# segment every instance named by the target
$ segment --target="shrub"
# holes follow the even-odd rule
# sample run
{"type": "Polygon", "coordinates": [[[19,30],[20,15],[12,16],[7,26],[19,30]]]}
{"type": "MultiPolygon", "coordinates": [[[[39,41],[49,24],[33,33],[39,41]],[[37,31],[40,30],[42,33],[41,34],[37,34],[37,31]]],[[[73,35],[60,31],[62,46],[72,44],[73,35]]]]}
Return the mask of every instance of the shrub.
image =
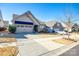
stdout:
{"type": "Polygon", "coordinates": [[[14,33],[15,33],[16,29],[16,26],[12,25],[9,25],[9,32],[14,33]]]}

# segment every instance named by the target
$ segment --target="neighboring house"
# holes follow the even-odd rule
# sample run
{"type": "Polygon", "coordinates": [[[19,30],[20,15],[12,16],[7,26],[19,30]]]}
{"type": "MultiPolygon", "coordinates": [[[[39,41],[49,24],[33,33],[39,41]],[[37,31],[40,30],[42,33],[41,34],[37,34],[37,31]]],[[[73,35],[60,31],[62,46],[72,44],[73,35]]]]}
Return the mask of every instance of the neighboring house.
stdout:
{"type": "Polygon", "coordinates": [[[56,22],[54,21],[47,21],[49,22],[45,22],[46,26],[48,26],[48,27],[52,28],[56,22]]]}
{"type": "Polygon", "coordinates": [[[3,27],[4,26],[2,14],[0,9],[0,27],[3,27]]]}
{"type": "Polygon", "coordinates": [[[46,27],[48,30],[48,32],[54,32],[53,29],[53,27],[56,22],[54,21],[50,21],[46,22],[43,23],[45,23],[47,27],[46,27]]]}
{"type": "Polygon", "coordinates": [[[59,22],[53,21],[47,21],[49,22],[45,22],[46,26],[48,26],[50,31],[50,32],[63,31],[64,29],[63,24],[59,22]]]}
{"type": "Polygon", "coordinates": [[[40,26],[38,28],[38,32],[40,32],[44,30],[46,30],[47,27],[45,23],[40,21],[40,26]]]}
{"type": "Polygon", "coordinates": [[[4,20],[3,19],[1,11],[0,12],[0,26],[1,30],[3,28],[8,28],[9,22],[4,20]]]}
{"type": "Polygon", "coordinates": [[[53,30],[56,31],[63,31],[64,29],[63,25],[59,22],[56,22],[53,26],[53,30]]]}
{"type": "Polygon", "coordinates": [[[4,27],[4,23],[1,19],[0,22],[0,27],[4,27]]]}
{"type": "Polygon", "coordinates": [[[8,21],[0,20],[0,27],[4,27],[8,28],[9,24],[9,22],[8,21]]]}
{"type": "Polygon", "coordinates": [[[46,26],[48,26],[50,31],[50,32],[63,31],[64,29],[64,27],[62,23],[55,21],[47,21],[49,22],[45,22],[46,26]]]}
{"type": "Polygon", "coordinates": [[[49,27],[44,23],[43,22],[41,31],[38,32],[42,33],[51,33],[52,31],[50,27],[49,27]]]}
{"type": "Polygon", "coordinates": [[[24,14],[20,15],[13,14],[13,18],[12,22],[16,27],[16,32],[34,32],[34,27],[35,28],[38,30],[35,30],[35,32],[41,31],[43,27],[43,26],[40,21],[38,21],[34,15],[29,11],[25,12],[24,14]]]}
{"type": "Polygon", "coordinates": [[[79,25],[75,23],[72,27],[72,31],[75,32],[73,31],[78,31],[79,29],[79,25]]]}
{"type": "Polygon", "coordinates": [[[3,21],[4,23],[4,28],[5,26],[8,30],[9,25],[9,21],[3,21]]]}

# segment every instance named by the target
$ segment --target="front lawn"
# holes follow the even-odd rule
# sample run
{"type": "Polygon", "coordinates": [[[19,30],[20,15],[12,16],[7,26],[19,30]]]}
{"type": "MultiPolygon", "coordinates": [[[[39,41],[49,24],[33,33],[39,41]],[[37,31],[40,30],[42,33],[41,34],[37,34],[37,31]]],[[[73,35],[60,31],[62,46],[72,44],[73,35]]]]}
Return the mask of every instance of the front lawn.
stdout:
{"type": "Polygon", "coordinates": [[[12,42],[16,42],[16,38],[14,38],[6,37],[8,38],[4,37],[2,38],[0,38],[0,43],[12,42]]]}
{"type": "Polygon", "coordinates": [[[53,40],[54,42],[62,44],[67,45],[74,43],[75,41],[68,39],[66,39],[62,38],[64,39],[53,40]]]}
{"type": "Polygon", "coordinates": [[[0,47],[0,56],[16,56],[18,53],[19,52],[17,47],[15,46],[11,46],[7,47],[0,47]]]}
{"type": "Polygon", "coordinates": [[[47,34],[43,33],[41,34],[35,34],[31,35],[31,34],[27,36],[28,35],[25,35],[29,38],[33,38],[37,39],[42,38],[50,38],[60,36],[62,35],[56,34],[49,34],[45,33],[47,34]]]}

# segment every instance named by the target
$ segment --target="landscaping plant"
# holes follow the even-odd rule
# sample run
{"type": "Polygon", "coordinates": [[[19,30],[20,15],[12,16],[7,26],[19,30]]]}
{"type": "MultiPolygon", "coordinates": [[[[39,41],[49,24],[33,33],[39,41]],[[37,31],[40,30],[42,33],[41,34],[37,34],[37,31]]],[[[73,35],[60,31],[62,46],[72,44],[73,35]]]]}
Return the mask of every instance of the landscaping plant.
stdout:
{"type": "Polygon", "coordinates": [[[16,29],[16,26],[12,25],[9,25],[9,32],[14,33],[15,33],[16,29]]]}

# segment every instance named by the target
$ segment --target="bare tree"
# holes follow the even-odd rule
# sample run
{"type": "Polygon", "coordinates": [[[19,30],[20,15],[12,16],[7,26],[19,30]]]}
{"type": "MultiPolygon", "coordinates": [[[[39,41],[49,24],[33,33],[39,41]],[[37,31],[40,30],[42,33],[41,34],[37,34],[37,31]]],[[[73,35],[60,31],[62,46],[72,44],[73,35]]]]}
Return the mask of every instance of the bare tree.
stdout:
{"type": "Polygon", "coordinates": [[[70,33],[72,30],[73,23],[72,19],[73,19],[72,15],[72,11],[71,6],[73,5],[69,4],[67,10],[65,11],[68,11],[64,14],[66,21],[62,21],[64,20],[61,21],[66,25],[66,32],[68,36],[68,39],[70,39],[70,33]]]}

